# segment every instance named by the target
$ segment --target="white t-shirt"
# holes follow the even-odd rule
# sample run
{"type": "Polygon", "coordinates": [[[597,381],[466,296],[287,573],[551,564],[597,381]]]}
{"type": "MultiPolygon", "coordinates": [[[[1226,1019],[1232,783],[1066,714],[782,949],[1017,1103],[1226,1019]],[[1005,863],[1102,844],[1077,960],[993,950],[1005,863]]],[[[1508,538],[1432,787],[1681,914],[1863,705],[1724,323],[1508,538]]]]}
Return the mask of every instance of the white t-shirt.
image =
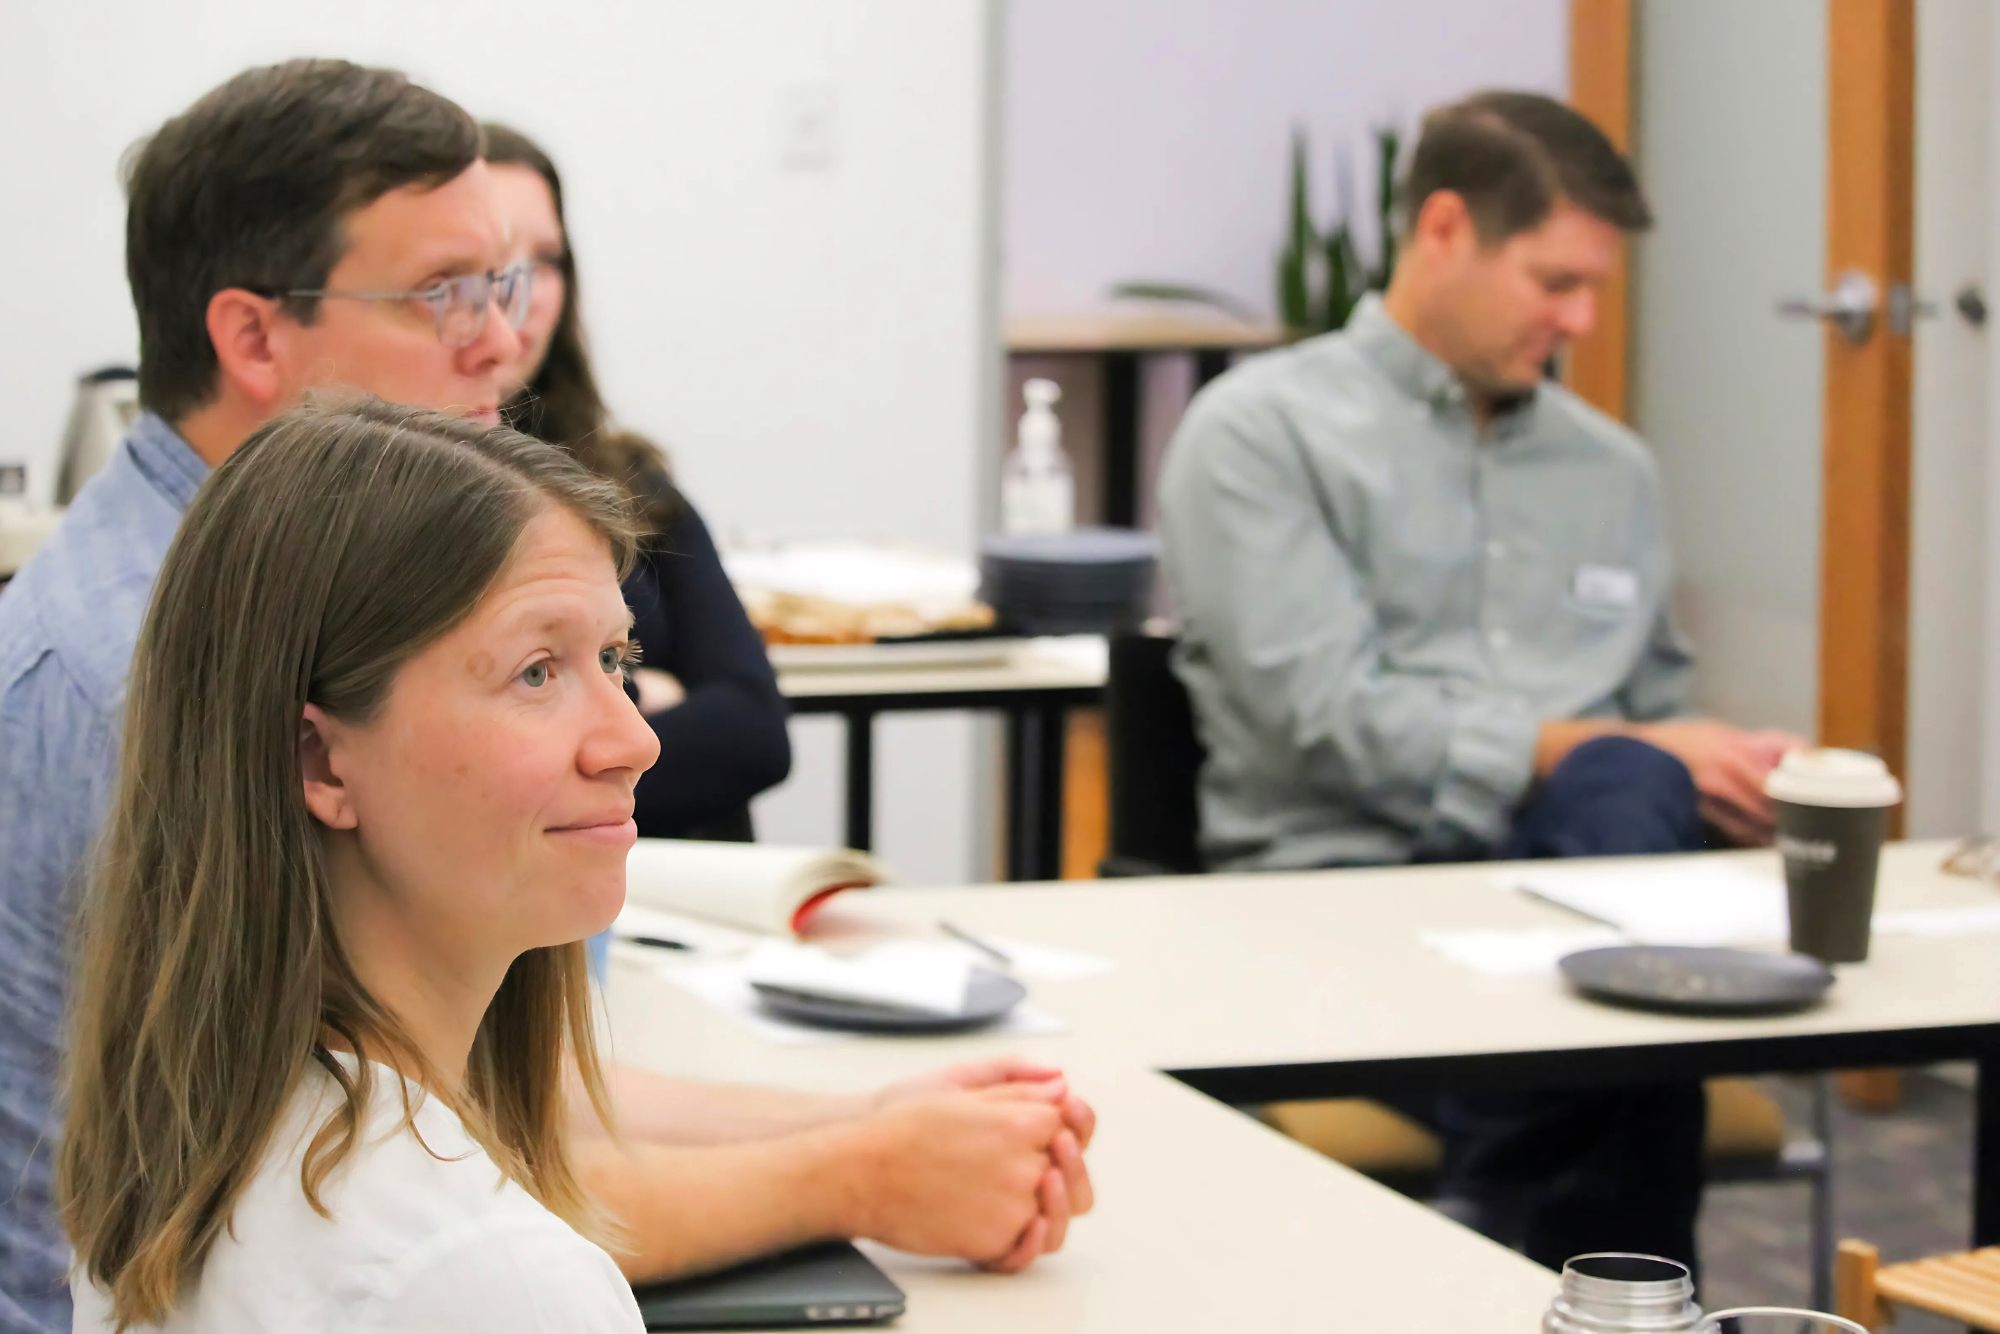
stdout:
{"type": "MultiPolygon", "coordinates": [[[[283,1120],[266,1157],[207,1256],[199,1279],[161,1328],[174,1334],[449,1334],[641,1334],[644,1326],[630,1289],[609,1255],[504,1177],[447,1106],[410,1085],[418,1137],[397,1126],[403,1111],[396,1072],[377,1064],[367,1134],[320,1188],[331,1222],[311,1209],[299,1174],[306,1148],[340,1095],[332,1078],[314,1065],[283,1120]]],[[[105,1295],[79,1273],[73,1277],[74,1334],[111,1334],[115,1327],[105,1295]]]]}

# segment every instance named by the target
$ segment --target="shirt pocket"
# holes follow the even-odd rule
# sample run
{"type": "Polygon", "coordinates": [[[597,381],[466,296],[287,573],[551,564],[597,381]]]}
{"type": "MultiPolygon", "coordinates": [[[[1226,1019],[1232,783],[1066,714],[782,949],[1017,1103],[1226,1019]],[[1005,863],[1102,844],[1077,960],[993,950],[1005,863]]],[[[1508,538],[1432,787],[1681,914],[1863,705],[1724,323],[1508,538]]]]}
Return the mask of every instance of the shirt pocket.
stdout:
{"type": "Polygon", "coordinates": [[[1579,544],[1537,549],[1517,538],[1489,565],[1488,578],[1496,582],[1497,603],[1512,603],[1552,651],[1596,647],[1629,635],[1643,635],[1654,597],[1645,571],[1631,553],[1594,550],[1579,544]]]}

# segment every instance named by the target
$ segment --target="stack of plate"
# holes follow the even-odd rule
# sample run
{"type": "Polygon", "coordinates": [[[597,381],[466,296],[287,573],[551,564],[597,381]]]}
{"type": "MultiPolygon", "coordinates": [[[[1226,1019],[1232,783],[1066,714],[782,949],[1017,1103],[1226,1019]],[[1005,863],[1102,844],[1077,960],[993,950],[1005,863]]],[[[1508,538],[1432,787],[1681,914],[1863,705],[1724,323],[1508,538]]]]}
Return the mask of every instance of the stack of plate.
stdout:
{"type": "Polygon", "coordinates": [[[1053,535],[997,536],[984,540],[981,550],[981,600],[995,609],[1000,626],[1015,633],[1037,635],[1104,633],[1137,626],[1146,616],[1151,599],[1158,546],[1154,535],[1133,530],[1094,528],[1053,535]]]}

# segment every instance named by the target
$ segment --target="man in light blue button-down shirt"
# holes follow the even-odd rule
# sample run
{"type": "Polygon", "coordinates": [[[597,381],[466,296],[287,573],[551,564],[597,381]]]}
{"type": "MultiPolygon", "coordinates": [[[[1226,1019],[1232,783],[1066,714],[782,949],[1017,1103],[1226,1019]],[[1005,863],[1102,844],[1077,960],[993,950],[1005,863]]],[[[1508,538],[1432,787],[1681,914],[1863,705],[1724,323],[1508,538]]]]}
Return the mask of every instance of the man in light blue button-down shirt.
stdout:
{"type": "Polygon", "coordinates": [[[129,183],[128,266],[141,328],[141,414],[104,470],[81,490],[59,528],[0,595],[0,1334],[48,1334],[69,1328],[68,1249],[55,1225],[51,1173],[69,915],[114,776],[126,677],[155,578],[184,510],[205,478],[260,422],[317,384],[346,384],[495,421],[518,342],[504,320],[491,319],[461,346],[448,347],[422,304],[323,300],[314,307],[286,290],[330,286],[370,292],[418,287],[440,272],[482,272],[505,262],[509,245],[484,192],[477,125],[462,109],[396,74],[329,62],[301,62],[242,75],[164,126],[136,162],[129,183]],[[200,235],[199,216],[228,218],[240,235],[200,235]]]}
{"type": "MultiPolygon", "coordinates": [[[[1690,718],[1693,660],[1670,612],[1671,572],[1659,476],[1636,436],[1542,376],[1551,358],[1593,324],[1596,289],[1617,267],[1625,235],[1650,221],[1630,166],[1589,122],[1547,97],[1496,92],[1428,117],[1405,184],[1402,248],[1387,294],[1362,301],[1343,332],[1299,343],[1233,370],[1197,397],[1167,453],[1159,497],[1165,566],[1182,629],[1175,666],[1188,687],[1207,752],[1200,788],[1203,852],[1218,867],[1276,869],[1524,856],[1598,855],[1699,849],[1711,825],[1736,841],[1759,841],[1771,828],[1762,778],[1796,739],[1690,718]]],[[[1582,1250],[1633,1249],[1692,1259],[1703,1109],[1699,1087],[1674,1085],[1637,1092],[1453,1098],[1438,1111],[1448,1148],[1447,1184],[1473,1199],[1485,1226],[1553,1265],[1582,1250]]]]}

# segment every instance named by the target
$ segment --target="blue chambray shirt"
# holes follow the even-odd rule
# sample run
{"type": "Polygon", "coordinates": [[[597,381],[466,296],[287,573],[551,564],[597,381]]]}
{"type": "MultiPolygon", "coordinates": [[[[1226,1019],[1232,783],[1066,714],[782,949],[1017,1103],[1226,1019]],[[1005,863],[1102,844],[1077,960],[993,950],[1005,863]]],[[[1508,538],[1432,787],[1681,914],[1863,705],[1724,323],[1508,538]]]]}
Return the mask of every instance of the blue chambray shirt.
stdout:
{"type": "Polygon", "coordinates": [[[157,415],[140,416],[105,469],[80,492],[56,532],[0,594],[0,1330],[8,1334],[54,1334],[72,1327],[66,1277],[71,1257],[53,1214],[51,1153],[59,1126],[52,1111],[64,1006],[69,914],[78,873],[110,795],[129,667],[155,578],[182,516],[209,468],[157,415]]]}
{"type": "Polygon", "coordinates": [[[1669,612],[1671,573],[1660,484],[1649,454],[1635,435],[1556,385],[1543,385],[1480,432],[1455,373],[1421,347],[1370,296],[1343,330],[1249,361],[1197,396],[1166,453],[1159,493],[1163,564],[1182,627],[1176,659],[1209,754],[1200,786],[1203,853],[1217,866],[1276,869],[1488,854],[1502,842],[1532,777],[1537,732],[1543,721],[1602,716],[1652,721],[1688,710],[1693,659],[1669,612]]]}

